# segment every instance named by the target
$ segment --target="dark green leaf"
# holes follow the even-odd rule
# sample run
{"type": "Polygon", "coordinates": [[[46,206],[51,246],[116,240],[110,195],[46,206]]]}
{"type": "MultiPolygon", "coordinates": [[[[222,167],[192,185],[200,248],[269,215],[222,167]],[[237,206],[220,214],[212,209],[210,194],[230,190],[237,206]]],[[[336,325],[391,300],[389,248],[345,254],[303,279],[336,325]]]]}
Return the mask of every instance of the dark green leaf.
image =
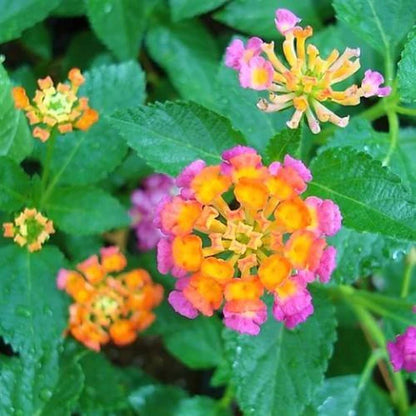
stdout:
{"type": "Polygon", "coordinates": [[[86,9],[88,17],[92,27],[101,41],[121,60],[136,58],[144,31],[148,6],[146,6],[146,2],[142,2],[135,0],[107,0],[104,5],[102,0],[86,0],[86,9]]]}
{"type": "Polygon", "coordinates": [[[38,354],[45,349],[60,343],[62,339],[62,335],[67,323],[67,304],[65,295],[56,288],[56,276],[59,268],[64,266],[64,257],[55,247],[45,247],[39,252],[30,254],[26,248],[21,248],[14,244],[0,248],[0,267],[4,278],[0,280],[0,314],[2,318],[0,322],[0,334],[12,347],[15,351],[33,354],[38,354]]]}
{"type": "Polygon", "coordinates": [[[221,159],[220,155],[222,151],[236,144],[236,133],[227,120],[219,115],[193,103],[175,103],[169,102],[162,105],[160,104],[121,111],[111,117],[113,123],[131,146],[150,166],[154,167],[156,171],[174,175],[178,174],[186,165],[197,159],[203,159],[209,164],[218,163],[221,159]]]}
{"type": "Polygon", "coordinates": [[[204,104],[213,100],[213,84],[219,58],[219,54],[214,39],[202,24],[196,21],[187,21],[174,24],[165,21],[157,22],[151,26],[146,37],[146,45],[152,58],[167,72],[171,81],[183,98],[195,101],[204,104]]]}
{"type": "Polygon", "coordinates": [[[373,0],[334,0],[333,4],[337,14],[338,19],[348,24],[350,29],[359,35],[373,47],[383,54],[391,54],[411,28],[415,22],[416,16],[416,11],[413,0],[385,0],[381,1],[373,0]]]}
{"type": "Polygon", "coordinates": [[[49,217],[55,222],[57,228],[71,234],[86,235],[100,233],[115,228],[128,226],[130,221],[126,211],[116,199],[101,190],[90,187],[88,188],[56,188],[45,205],[49,217]]]}
{"type": "Polygon", "coordinates": [[[157,318],[152,328],[152,333],[156,333],[162,335],[167,348],[173,355],[184,363],[189,367],[195,369],[203,369],[217,366],[223,358],[223,345],[221,337],[221,332],[223,325],[217,317],[199,317],[195,319],[187,319],[175,313],[170,305],[165,303],[157,309],[157,318]]]}
{"type": "Polygon", "coordinates": [[[15,108],[11,93],[11,83],[5,70],[0,63],[0,155],[6,155],[18,162],[22,160],[32,151],[33,145],[33,138],[28,128],[26,120],[23,112],[15,108]]]}
{"type": "Polygon", "coordinates": [[[401,100],[408,102],[416,102],[416,86],[414,80],[414,76],[416,72],[416,30],[413,30],[410,34],[404,48],[402,52],[401,59],[398,65],[398,71],[397,75],[398,79],[398,86],[401,100]]]}
{"type": "Polygon", "coordinates": [[[81,16],[85,13],[85,7],[84,0],[61,0],[60,5],[55,9],[54,9],[52,14],[56,16],[66,17],[70,17],[81,16]]]}
{"type": "Polygon", "coordinates": [[[313,300],[315,307],[315,312],[306,322],[293,330],[286,330],[282,324],[270,317],[267,323],[263,325],[260,335],[254,337],[246,335],[240,335],[231,331],[225,331],[226,347],[226,353],[232,366],[232,382],[236,390],[236,398],[245,415],[258,415],[279,416],[284,415],[297,416],[301,414],[306,404],[310,402],[315,392],[322,382],[327,363],[332,351],[332,345],[335,339],[335,322],[334,310],[322,294],[314,291],[313,300]]]}
{"type": "Polygon", "coordinates": [[[265,163],[268,164],[272,163],[274,161],[283,161],[284,157],[288,154],[299,159],[300,155],[301,134],[301,129],[285,129],[280,132],[271,139],[265,151],[265,163]]]}
{"type": "Polygon", "coordinates": [[[343,224],[357,231],[377,233],[394,238],[416,240],[416,204],[408,190],[401,183],[400,178],[366,154],[357,152],[350,148],[326,150],[315,158],[311,165],[314,180],[309,184],[308,193],[324,198],[329,198],[335,201],[340,207],[343,217],[343,224]]]}
{"type": "Polygon", "coordinates": [[[205,0],[202,2],[198,2],[194,0],[169,0],[172,14],[173,20],[177,21],[183,19],[189,18],[197,15],[205,13],[214,9],[224,4],[228,0],[205,0]]]}
{"type": "Polygon", "coordinates": [[[279,0],[277,3],[276,0],[235,0],[231,2],[222,10],[214,15],[218,20],[240,31],[250,34],[268,39],[273,39],[280,35],[275,26],[274,20],[276,8],[285,8],[289,9],[300,17],[307,24],[313,24],[315,28],[320,26],[320,21],[313,5],[313,0],[304,0],[297,2],[290,0],[279,0]]]}
{"type": "Polygon", "coordinates": [[[30,50],[35,54],[41,58],[45,60],[50,60],[52,56],[52,41],[50,33],[44,24],[38,24],[33,27],[29,29],[24,32],[21,38],[22,43],[30,50]]]}
{"type": "Polygon", "coordinates": [[[0,210],[11,211],[18,209],[27,203],[27,196],[30,190],[30,180],[21,167],[12,160],[5,157],[0,157],[0,210]]]}
{"type": "Polygon", "coordinates": [[[0,44],[18,37],[26,29],[43,20],[52,10],[58,6],[61,0],[22,0],[9,2],[11,0],[0,0],[0,9],[2,12],[0,15],[0,44]]]}

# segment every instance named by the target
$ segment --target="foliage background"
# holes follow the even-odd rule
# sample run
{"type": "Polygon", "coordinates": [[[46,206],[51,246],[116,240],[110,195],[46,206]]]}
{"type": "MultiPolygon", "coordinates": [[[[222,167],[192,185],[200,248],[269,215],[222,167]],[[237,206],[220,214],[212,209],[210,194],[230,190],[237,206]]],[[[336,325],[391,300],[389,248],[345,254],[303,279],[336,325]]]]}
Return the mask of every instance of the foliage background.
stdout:
{"type": "MultiPolygon", "coordinates": [[[[236,414],[308,416],[416,414],[411,405],[415,392],[413,384],[401,374],[392,375],[384,360],[373,374],[374,365],[383,355],[385,341],[416,321],[410,311],[415,288],[403,289],[414,275],[412,260],[407,254],[416,237],[416,138],[415,115],[416,9],[413,0],[74,0],[0,0],[0,50],[5,58],[0,73],[0,218],[5,220],[25,206],[36,206],[53,219],[58,231],[45,249],[32,255],[0,237],[0,415],[64,415],[219,416],[236,414]],[[58,268],[72,265],[98,250],[104,242],[119,241],[115,230],[127,230],[130,192],[153,170],[174,175],[197,157],[217,164],[221,151],[241,142],[256,147],[267,161],[279,159],[288,152],[309,162],[314,176],[309,193],[333,199],[341,206],[345,226],[332,242],[338,249],[338,266],[330,289],[314,288],[315,315],[299,328],[289,332],[270,319],[258,337],[241,336],[224,329],[218,317],[189,320],[177,316],[165,302],[159,309],[157,323],[132,346],[124,349],[106,348],[103,354],[94,354],[62,336],[67,320],[68,298],[54,287],[58,268]],[[334,48],[361,47],[362,66],[383,72],[394,93],[389,97],[337,112],[355,115],[345,130],[328,127],[315,138],[305,129],[290,133],[284,128],[288,113],[266,114],[256,110],[257,92],[241,89],[234,73],[221,63],[224,50],[232,36],[256,35],[278,43],[281,39],[273,24],[274,10],[287,6],[315,28],[315,41],[323,56],[334,48]],[[100,112],[100,122],[89,131],[58,138],[50,160],[48,182],[41,181],[47,160],[46,147],[32,138],[23,114],[15,110],[10,93],[11,85],[22,85],[33,94],[37,79],[48,74],[61,80],[74,65],[86,72],[86,82],[81,91],[100,112]],[[366,341],[375,318],[369,312],[384,319],[378,329],[382,340],[371,348],[366,341]]],[[[154,253],[138,254],[131,234],[127,243],[130,264],[147,268],[168,289],[173,280],[157,275],[154,253]]]]}

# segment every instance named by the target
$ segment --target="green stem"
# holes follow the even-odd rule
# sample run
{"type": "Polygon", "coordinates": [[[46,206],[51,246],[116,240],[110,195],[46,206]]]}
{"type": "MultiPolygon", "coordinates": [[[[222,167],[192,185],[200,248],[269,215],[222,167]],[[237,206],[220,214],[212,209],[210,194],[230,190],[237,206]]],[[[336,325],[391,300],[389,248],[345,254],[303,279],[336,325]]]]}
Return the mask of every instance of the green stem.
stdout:
{"type": "Polygon", "coordinates": [[[403,115],[416,116],[416,108],[407,108],[399,106],[396,106],[395,111],[398,113],[403,115]]]}
{"type": "MultiPolygon", "coordinates": [[[[373,316],[364,308],[353,304],[351,305],[361,324],[365,329],[370,337],[385,354],[386,359],[387,357],[386,346],[386,340],[382,331],[373,316]]],[[[399,415],[404,416],[408,414],[409,402],[406,387],[401,373],[393,371],[389,360],[387,359],[387,361],[390,371],[394,388],[392,392],[392,398],[399,411],[399,415]]]]}
{"type": "Polygon", "coordinates": [[[390,144],[388,152],[383,162],[383,166],[388,166],[390,162],[391,157],[396,149],[398,144],[399,128],[399,119],[397,114],[395,108],[387,110],[387,115],[389,124],[390,136],[390,144]]]}
{"type": "Polygon", "coordinates": [[[220,400],[219,399],[218,405],[220,408],[225,409],[229,408],[233,401],[234,397],[234,389],[232,385],[230,384],[228,384],[223,396],[220,400]]]}
{"type": "Polygon", "coordinates": [[[414,264],[408,261],[407,260],[405,264],[405,268],[402,285],[401,294],[400,296],[403,298],[407,298],[409,292],[411,280],[412,273],[414,265],[414,264]]]}
{"type": "Polygon", "coordinates": [[[371,377],[374,368],[377,364],[380,359],[385,358],[386,358],[386,353],[384,350],[380,349],[374,349],[369,357],[360,378],[358,386],[358,389],[359,395],[368,383],[371,377]]]}
{"type": "MultiPolygon", "coordinates": [[[[57,134],[55,130],[53,130],[47,142],[47,147],[46,154],[45,158],[43,162],[43,169],[41,181],[42,191],[42,197],[45,191],[48,181],[50,169],[50,165],[55,145],[56,140],[56,136],[57,134]]],[[[42,201],[41,204],[42,206],[42,201]]]]}

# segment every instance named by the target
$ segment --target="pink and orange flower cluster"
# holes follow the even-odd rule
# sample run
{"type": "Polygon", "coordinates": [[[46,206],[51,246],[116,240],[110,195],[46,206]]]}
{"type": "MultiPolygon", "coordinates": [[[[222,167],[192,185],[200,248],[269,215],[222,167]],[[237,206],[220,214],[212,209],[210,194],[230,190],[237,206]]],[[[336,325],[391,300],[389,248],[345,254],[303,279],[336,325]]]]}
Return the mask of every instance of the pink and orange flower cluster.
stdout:
{"type": "Polygon", "coordinates": [[[320,122],[329,122],[344,128],[349,122],[349,117],[340,117],[325,106],[322,102],[332,102],[346,106],[359,105],[361,97],[382,96],[390,95],[391,87],[379,87],[384,81],[383,75],[375,71],[367,70],[360,86],[354,84],[342,91],[335,90],[334,86],[350,77],[360,69],[360,49],[354,49],[346,48],[342,55],[335,48],[325,60],[320,57],[318,48],[312,44],[307,44],[306,40],[313,35],[313,29],[309,26],[303,28],[297,25],[302,20],[287,9],[277,9],[275,22],[277,30],[286,38],[283,42],[283,52],[286,62],[282,61],[276,54],[274,50],[274,42],[268,43],[257,37],[250,38],[246,45],[239,39],[233,40],[226,50],[225,62],[227,66],[238,71],[240,83],[243,88],[269,91],[269,100],[260,99],[257,106],[260,110],[267,112],[279,111],[293,106],[295,111],[287,124],[289,128],[297,128],[304,115],[312,132],[316,134],[320,132],[320,122]]]}
{"type": "Polygon", "coordinates": [[[202,159],[192,163],[177,177],[178,195],[165,198],[159,206],[156,221],[164,235],[158,244],[158,268],[161,273],[170,273],[177,278],[175,290],[170,293],[168,300],[177,312],[189,318],[194,318],[199,314],[211,316],[222,307],[225,325],[242,333],[256,335],[267,318],[267,308],[262,296],[268,292],[274,297],[273,316],[291,329],[303,321],[313,312],[312,298],[306,285],[316,280],[327,283],[335,266],[336,248],[327,245],[325,237],[335,235],[341,226],[341,216],[338,206],[330,200],[323,200],[316,197],[300,198],[312,177],[310,172],[302,162],[287,155],[282,163],[274,162],[269,166],[265,166],[256,151],[250,147],[238,146],[222,153],[222,164],[208,167],[202,159]]]}
{"type": "Polygon", "coordinates": [[[33,136],[44,142],[48,140],[53,129],[57,129],[62,134],[70,132],[75,128],[82,130],[88,130],[93,124],[97,122],[99,117],[97,111],[90,108],[88,104],[88,98],[82,97],[77,97],[78,88],[86,81],[78,68],[72,68],[68,74],[70,85],[60,83],[55,87],[53,81],[49,76],[43,79],[38,80],[39,89],[36,91],[32,105],[23,87],[15,87],[12,92],[16,108],[24,110],[31,125],[37,125],[33,130],[33,136]]]}
{"type": "Polygon", "coordinates": [[[58,274],[57,283],[58,288],[65,291],[73,298],[74,302],[70,307],[70,317],[68,331],[79,341],[89,348],[98,351],[104,345],[111,341],[120,346],[133,342],[137,337],[138,333],[147,328],[156,317],[152,311],[161,301],[163,296],[163,289],[160,285],[153,283],[149,273],[141,268],[117,274],[125,268],[127,263],[125,257],[116,246],[101,249],[101,262],[95,254],[76,266],[78,270],[71,270],[61,269],[58,274]]]}
{"type": "Polygon", "coordinates": [[[53,222],[45,217],[34,208],[25,208],[14,220],[14,222],[6,223],[3,224],[4,232],[4,237],[11,238],[21,247],[27,246],[27,249],[31,252],[39,251],[44,243],[49,239],[50,235],[55,232],[53,222]]]}

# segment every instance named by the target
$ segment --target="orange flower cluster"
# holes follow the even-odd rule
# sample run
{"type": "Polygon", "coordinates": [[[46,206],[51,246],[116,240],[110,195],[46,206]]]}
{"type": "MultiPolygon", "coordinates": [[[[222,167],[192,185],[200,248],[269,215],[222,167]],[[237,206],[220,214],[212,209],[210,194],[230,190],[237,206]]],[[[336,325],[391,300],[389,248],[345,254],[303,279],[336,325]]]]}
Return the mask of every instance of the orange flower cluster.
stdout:
{"type": "Polygon", "coordinates": [[[32,252],[40,250],[42,246],[49,238],[49,236],[55,232],[52,221],[46,218],[35,209],[25,208],[23,212],[21,212],[19,216],[15,218],[14,223],[3,223],[4,233],[4,237],[11,238],[22,247],[27,245],[29,251],[32,252]]]}
{"type": "Polygon", "coordinates": [[[312,300],[307,288],[307,284],[317,279],[324,283],[328,281],[335,266],[336,248],[327,245],[325,237],[336,234],[341,226],[341,216],[338,206],[330,200],[322,200],[316,197],[300,198],[313,176],[302,162],[287,155],[283,163],[275,162],[268,166],[263,165],[260,155],[252,148],[238,146],[222,153],[223,163],[215,166],[208,166],[201,160],[193,162],[177,177],[178,195],[162,201],[156,221],[164,234],[158,245],[158,266],[161,273],[171,272],[177,278],[176,289],[169,296],[169,301],[176,311],[189,318],[194,318],[200,313],[209,317],[224,304],[223,311],[225,325],[240,332],[256,335],[267,318],[267,308],[261,297],[266,291],[274,296],[273,316],[290,328],[304,321],[313,311],[312,300]]]}
{"type": "Polygon", "coordinates": [[[44,142],[49,139],[52,130],[55,128],[62,134],[70,132],[74,129],[87,130],[98,121],[98,112],[90,108],[88,104],[88,98],[83,97],[79,98],[77,96],[78,89],[85,81],[79,69],[74,68],[69,71],[68,77],[70,85],[60,83],[55,87],[53,81],[49,76],[43,79],[39,79],[38,84],[41,90],[37,90],[32,105],[23,87],[15,87],[12,92],[16,108],[24,110],[31,125],[37,125],[33,130],[33,136],[44,142]]]}
{"type": "Polygon", "coordinates": [[[137,338],[137,334],[147,328],[156,317],[152,311],[161,301],[163,296],[163,289],[160,285],[153,283],[148,272],[142,269],[136,269],[115,275],[114,272],[121,272],[126,266],[127,262],[125,257],[116,246],[101,249],[101,263],[96,255],[90,257],[83,262],[77,265],[77,270],[71,270],[61,269],[58,274],[57,283],[58,288],[66,291],[76,301],[70,307],[69,332],[79,341],[89,348],[97,351],[111,340],[118,346],[129,344],[137,338]]]}

